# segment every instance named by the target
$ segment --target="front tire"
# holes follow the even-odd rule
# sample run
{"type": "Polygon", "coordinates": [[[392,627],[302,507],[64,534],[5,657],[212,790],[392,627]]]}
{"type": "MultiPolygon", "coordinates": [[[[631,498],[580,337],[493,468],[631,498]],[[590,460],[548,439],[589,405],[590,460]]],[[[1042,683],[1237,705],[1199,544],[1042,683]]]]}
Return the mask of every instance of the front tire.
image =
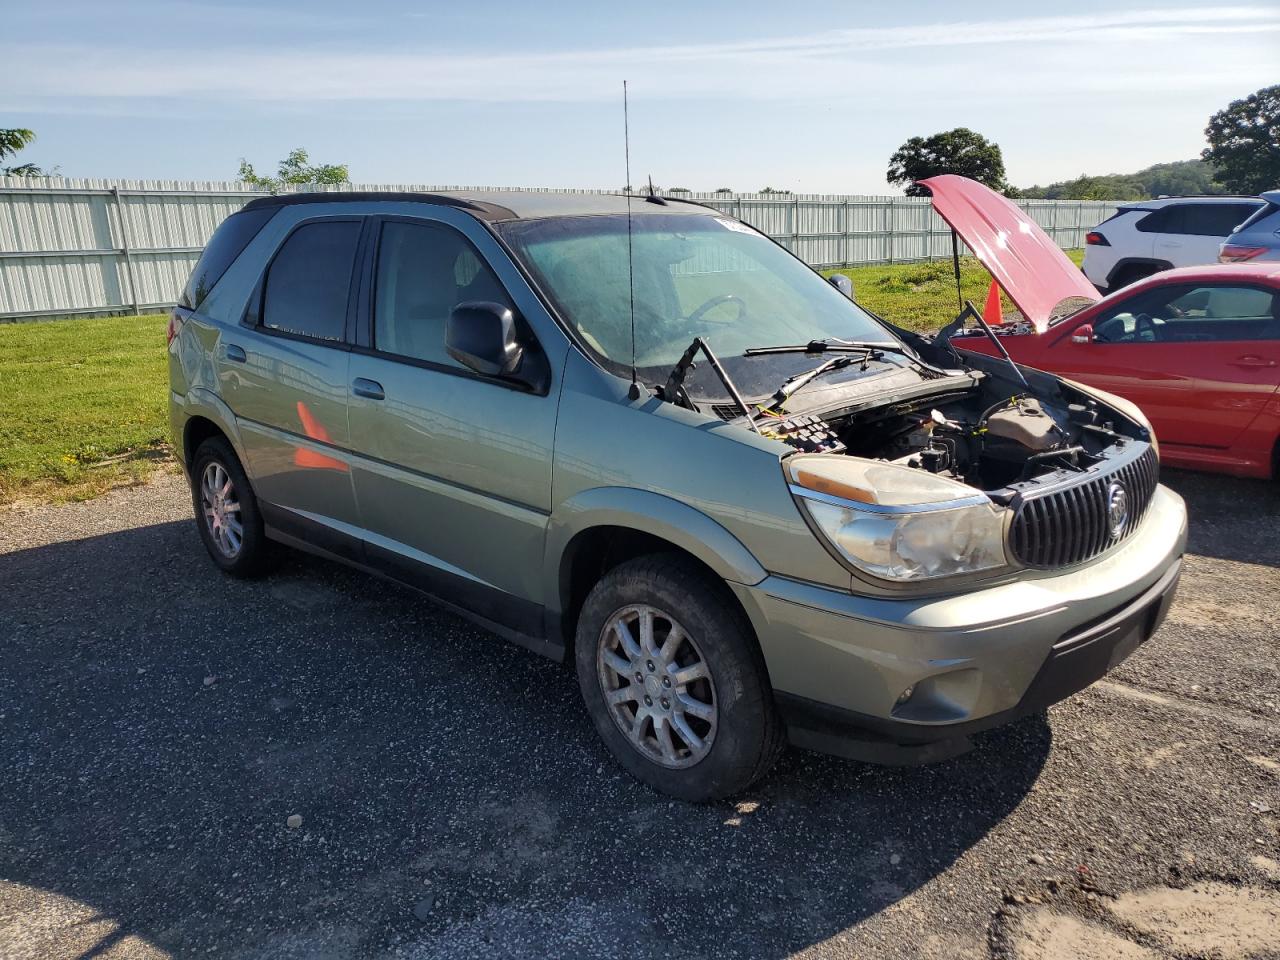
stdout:
{"type": "Polygon", "coordinates": [[[193,502],[198,530],[211,559],[224,573],[243,578],[258,576],[268,569],[272,556],[271,545],[265,535],[261,514],[251,485],[235,453],[225,438],[213,437],[200,444],[192,461],[190,473],[193,502]]]}
{"type": "Polygon", "coordinates": [[[579,615],[575,641],[576,670],[585,703],[598,732],[612,754],[632,775],[664,794],[688,801],[703,802],[736,794],[765,774],[781,751],[783,734],[764,665],[749,623],[724,586],[693,561],[679,554],[656,554],[628,561],[608,572],[590,592],[579,615]]]}

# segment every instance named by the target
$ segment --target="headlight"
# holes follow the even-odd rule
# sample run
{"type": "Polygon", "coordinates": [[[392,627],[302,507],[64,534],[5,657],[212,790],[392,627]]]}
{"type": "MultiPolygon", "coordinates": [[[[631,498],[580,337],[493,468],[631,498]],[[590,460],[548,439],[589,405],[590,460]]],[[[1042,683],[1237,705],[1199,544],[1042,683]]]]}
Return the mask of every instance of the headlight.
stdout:
{"type": "Polygon", "coordinates": [[[791,479],[791,489],[822,535],[853,567],[879,578],[909,582],[976,572],[1006,566],[1002,512],[985,496],[971,487],[918,469],[839,456],[817,454],[791,456],[784,465],[791,479]]]}
{"type": "Polygon", "coordinates": [[[1158,459],[1160,454],[1157,436],[1149,420],[1137,405],[1123,397],[1062,377],[1062,381],[1077,390],[1096,399],[1100,402],[1113,408],[1142,428],[1146,430],[1150,443],[1158,459]]]}

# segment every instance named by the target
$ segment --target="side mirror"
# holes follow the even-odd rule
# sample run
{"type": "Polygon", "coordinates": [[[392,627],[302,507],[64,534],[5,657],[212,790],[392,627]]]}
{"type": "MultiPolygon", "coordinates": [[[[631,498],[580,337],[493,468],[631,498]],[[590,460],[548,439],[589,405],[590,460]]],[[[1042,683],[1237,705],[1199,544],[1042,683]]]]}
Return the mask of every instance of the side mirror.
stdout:
{"type": "Polygon", "coordinates": [[[838,273],[832,275],[828,278],[829,282],[839,290],[843,294],[850,299],[854,299],[854,289],[852,281],[848,276],[838,273]]]}
{"type": "Polygon", "coordinates": [[[518,340],[515,318],[511,309],[498,303],[481,301],[459,303],[452,311],[447,321],[445,335],[445,346],[449,356],[476,372],[490,376],[508,376],[518,372],[525,352],[518,340]]]}
{"type": "Polygon", "coordinates": [[[1092,324],[1082,324],[1071,334],[1071,342],[1085,344],[1094,342],[1094,330],[1092,324]]]}

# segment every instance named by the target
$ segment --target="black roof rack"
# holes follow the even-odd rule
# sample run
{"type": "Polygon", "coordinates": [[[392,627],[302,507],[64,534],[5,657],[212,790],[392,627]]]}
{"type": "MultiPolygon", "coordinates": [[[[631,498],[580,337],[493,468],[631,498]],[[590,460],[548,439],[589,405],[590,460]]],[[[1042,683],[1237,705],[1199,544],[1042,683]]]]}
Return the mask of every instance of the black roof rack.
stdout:
{"type": "Polygon", "coordinates": [[[475,212],[487,219],[498,219],[514,217],[514,212],[500,205],[470,200],[454,196],[422,192],[388,191],[334,191],[330,192],[313,192],[267,195],[252,200],[242,209],[246,210],[317,203],[362,202],[416,202],[450,206],[475,212]]]}
{"type": "MultiPolygon", "coordinates": [[[[580,192],[479,190],[453,192],[363,191],[312,192],[265,195],[251,200],[243,209],[247,210],[319,203],[392,202],[436,204],[466,211],[482,221],[495,221],[552,216],[580,216],[611,213],[620,214],[626,210],[626,196],[621,194],[580,192]]],[[[705,203],[680,197],[666,197],[649,204],[641,202],[649,198],[633,194],[635,216],[667,212],[668,205],[681,204],[706,213],[723,216],[721,212],[705,203]]]]}

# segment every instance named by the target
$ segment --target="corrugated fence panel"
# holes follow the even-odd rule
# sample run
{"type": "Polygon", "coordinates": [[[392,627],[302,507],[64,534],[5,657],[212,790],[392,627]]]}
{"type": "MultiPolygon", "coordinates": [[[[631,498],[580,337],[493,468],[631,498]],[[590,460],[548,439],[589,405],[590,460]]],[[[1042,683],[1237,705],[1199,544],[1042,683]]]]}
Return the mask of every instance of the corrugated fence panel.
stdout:
{"type": "Polygon", "coordinates": [[[0,303],[6,312],[18,317],[55,313],[100,312],[103,308],[119,310],[129,302],[125,278],[119,262],[114,257],[97,255],[93,256],[78,256],[65,262],[45,257],[16,259],[0,258],[0,303]]]}
{"type": "MultiPolygon", "coordinates": [[[[248,184],[221,182],[0,177],[0,319],[143,310],[172,304],[210,235],[222,220],[263,191],[248,184]]],[[[951,251],[950,229],[933,213],[928,199],[904,197],[784,194],[677,193],[671,195],[698,201],[750,223],[817,268],[949,258],[951,251]]],[[[1019,204],[1064,248],[1081,247],[1085,232],[1116,211],[1115,205],[1106,202],[1021,200],[1019,204]]],[[[289,187],[289,192],[307,190],[374,190],[393,191],[488,190],[504,188],[390,184],[289,187]]],[[[684,273],[723,269],[723,265],[698,262],[681,266],[684,273]]],[[[611,191],[575,190],[567,192],[602,193],[611,191]]],[[[541,192],[554,188],[521,188],[541,192]]]]}

